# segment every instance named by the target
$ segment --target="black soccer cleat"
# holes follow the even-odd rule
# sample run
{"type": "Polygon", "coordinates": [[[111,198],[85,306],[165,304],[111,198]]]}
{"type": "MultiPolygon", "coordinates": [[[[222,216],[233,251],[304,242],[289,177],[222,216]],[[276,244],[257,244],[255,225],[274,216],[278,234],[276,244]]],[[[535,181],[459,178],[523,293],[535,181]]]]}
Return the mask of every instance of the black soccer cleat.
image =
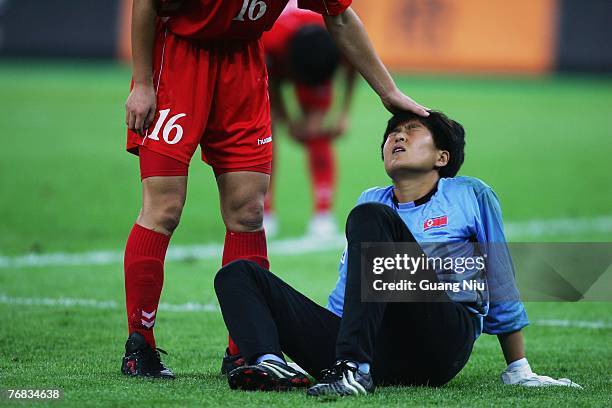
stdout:
{"type": "Polygon", "coordinates": [[[333,367],[322,372],[320,382],[307,390],[307,395],[316,397],[325,396],[335,396],[339,397],[348,396],[357,396],[370,394],[374,392],[375,387],[370,373],[364,373],[358,370],[358,364],[347,360],[338,360],[333,367]]]}
{"type": "Polygon", "coordinates": [[[287,391],[294,388],[305,388],[311,385],[309,378],[303,373],[292,368],[286,364],[271,360],[267,360],[254,365],[247,365],[237,368],[230,372],[228,379],[229,387],[234,390],[257,391],[287,391]]]}
{"type": "Polygon", "coordinates": [[[239,354],[234,355],[230,355],[227,348],[222,361],[221,370],[221,374],[227,375],[235,369],[246,365],[246,362],[243,357],[239,354]]]}
{"type": "Polygon", "coordinates": [[[167,355],[166,351],[159,349],[154,349],[148,344],[140,333],[134,332],[129,337],[126,343],[125,349],[126,349],[122,362],[121,370],[123,374],[130,376],[157,378],[174,379],[175,377],[174,373],[161,362],[160,356],[160,352],[167,355]]]}

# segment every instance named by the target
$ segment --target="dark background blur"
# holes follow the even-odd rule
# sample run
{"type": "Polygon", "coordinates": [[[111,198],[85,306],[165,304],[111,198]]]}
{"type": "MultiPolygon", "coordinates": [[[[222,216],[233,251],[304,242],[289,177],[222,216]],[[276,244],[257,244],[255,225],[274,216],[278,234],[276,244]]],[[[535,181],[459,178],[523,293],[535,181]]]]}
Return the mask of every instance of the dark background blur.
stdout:
{"type": "MultiPolygon", "coordinates": [[[[514,1],[490,0],[388,0],[382,1],[354,0],[354,6],[361,16],[385,62],[394,70],[432,70],[462,72],[544,72],[551,71],[612,72],[612,0],[518,0],[514,1]]],[[[130,0],[0,0],[0,56],[25,57],[129,58],[129,20],[130,0]]]]}

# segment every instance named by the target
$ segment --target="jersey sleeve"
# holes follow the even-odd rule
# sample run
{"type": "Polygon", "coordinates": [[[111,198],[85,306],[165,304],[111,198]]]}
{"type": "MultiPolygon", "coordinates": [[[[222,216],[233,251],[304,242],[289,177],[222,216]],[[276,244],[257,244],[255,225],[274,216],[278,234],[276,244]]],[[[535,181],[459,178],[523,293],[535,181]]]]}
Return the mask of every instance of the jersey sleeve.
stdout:
{"type": "Polygon", "coordinates": [[[336,16],[344,12],[351,4],[353,0],[298,0],[298,7],[302,9],[306,9],[323,15],[336,16]]]}
{"type": "Polygon", "coordinates": [[[486,255],[486,266],[487,282],[490,300],[488,314],[484,317],[483,332],[494,335],[514,332],[528,325],[528,319],[524,306],[520,300],[520,296],[516,284],[513,263],[508,249],[504,232],[501,209],[498,198],[490,188],[486,188],[478,194],[479,219],[477,223],[477,239],[486,255]]]}

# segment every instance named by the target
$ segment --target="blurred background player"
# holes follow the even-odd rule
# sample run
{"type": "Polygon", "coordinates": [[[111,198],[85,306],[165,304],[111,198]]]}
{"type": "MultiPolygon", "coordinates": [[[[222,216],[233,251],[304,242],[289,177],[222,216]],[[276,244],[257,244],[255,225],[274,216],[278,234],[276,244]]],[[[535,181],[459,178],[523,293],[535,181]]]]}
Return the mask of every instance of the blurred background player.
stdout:
{"type": "MultiPolygon", "coordinates": [[[[271,30],[265,33],[263,39],[269,76],[269,88],[273,126],[286,125],[290,136],[304,147],[307,157],[313,196],[313,215],[307,229],[308,235],[316,237],[328,237],[337,234],[337,225],[332,214],[336,177],[336,164],[332,142],[346,132],[348,127],[348,115],[356,78],[356,71],[347,61],[343,60],[339,51],[326,29],[321,15],[298,7],[297,0],[291,0],[271,30]],[[338,68],[342,69],[344,81],[344,93],[339,112],[334,120],[330,122],[329,113],[333,100],[334,90],[332,80],[338,68]],[[292,83],[301,113],[299,118],[290,118],[282,90],[283,83],[292,83]]],[[[276,236],[279,231],[278,219],[275,214],[273,180],[265,199],[264,225],[268,237],[276,236]]],[[[274,158],[278,161],[278,153],[274,152],[274,158]]]]}
{"type": "MultiPolygon", "coordinates": [[[[127,151],[139,155],[143,195],[141,211],[128,237],[124,261],[126,304],[129,334],[122,363],[122,372],[127,375],[174,378],[174,374],[162,364],[153,333],[163,284],[165,255],[173,232],[178,226],[186,199],[188,166],[199,145],[203,160],[212,167],[216,179],[222,216],[226,229],[222,265],[241,259],[251,260],[265,268],[269,267],[265,232],[263,228],[263,202],[269,186],[272,157],[272,139],[266,68],[261,35],[270,29],[287,4],[287,0],[133,0],[131,32],[133,72],[131,92],[126,103],[127,151]]],[[[339,48],[370,84],[390,111],[411,110],[427,117],[428,111],[401,92],[375,52],[361,21],[350,7],[351,0],[299,0],[299,6],[325,15],[324,21],[339,48]]],[[[234,363],[239,350],[230,339],[222,370],[234,363]]]]}

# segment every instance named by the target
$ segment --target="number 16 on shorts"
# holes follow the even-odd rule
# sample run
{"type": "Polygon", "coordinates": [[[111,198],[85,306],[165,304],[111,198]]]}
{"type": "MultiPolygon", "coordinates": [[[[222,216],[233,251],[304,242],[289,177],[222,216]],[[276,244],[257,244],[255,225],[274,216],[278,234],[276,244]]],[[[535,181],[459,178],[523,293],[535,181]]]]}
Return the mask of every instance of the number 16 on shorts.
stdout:
{"type": "Polygon", "coordinates": [[[184,113],[175,114],[168,119],[170,113],[170,109],[164,109],[159,111],[159,117],[151,133],[147,135],[147,138],[158,141],[160,140],[159,135],[162,131],[162,138],[167,144],[172,145],[176,144],[183,138],[183,129],[181,125],[176,122],[187,115],[184,113]]]}

